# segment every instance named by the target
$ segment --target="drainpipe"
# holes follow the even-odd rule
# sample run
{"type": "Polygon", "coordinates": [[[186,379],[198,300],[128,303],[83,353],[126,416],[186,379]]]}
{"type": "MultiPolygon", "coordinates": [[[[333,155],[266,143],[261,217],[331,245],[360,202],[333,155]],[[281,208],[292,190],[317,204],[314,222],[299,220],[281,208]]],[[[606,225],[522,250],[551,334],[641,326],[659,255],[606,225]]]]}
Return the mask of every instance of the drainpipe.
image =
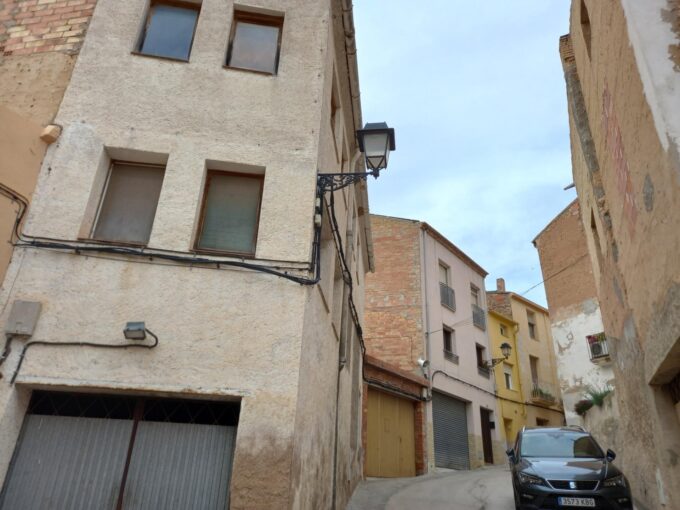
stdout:
{"type": "MultiPolygon", "coordinates": [[[[425,230],[421,229],[421,277],[423,282],[424,292],[424,297],[423,301],[424,305],[425,325],[425,357],[429,362],[431,353],[430,338],[430,326],[428,300],[429,296],[428,292],[427,263],[427,239],[425,230]]],[[[428,390],[431,396],[432,389],[431,366],[428,366],[426,376],[428,380],[428,390]]]]}

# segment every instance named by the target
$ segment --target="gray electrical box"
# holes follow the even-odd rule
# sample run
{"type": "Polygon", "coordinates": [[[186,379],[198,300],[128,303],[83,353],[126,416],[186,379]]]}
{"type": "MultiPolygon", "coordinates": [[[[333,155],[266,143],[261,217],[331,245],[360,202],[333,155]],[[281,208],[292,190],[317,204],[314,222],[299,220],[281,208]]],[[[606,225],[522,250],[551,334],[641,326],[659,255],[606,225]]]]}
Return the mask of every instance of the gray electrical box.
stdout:
{"type": "Polygon", "coordinates": [[[6,335],[32,336],[41,311],[41,302],[24,301],[18,300],[13,303],[5,329],[6,335]]]}

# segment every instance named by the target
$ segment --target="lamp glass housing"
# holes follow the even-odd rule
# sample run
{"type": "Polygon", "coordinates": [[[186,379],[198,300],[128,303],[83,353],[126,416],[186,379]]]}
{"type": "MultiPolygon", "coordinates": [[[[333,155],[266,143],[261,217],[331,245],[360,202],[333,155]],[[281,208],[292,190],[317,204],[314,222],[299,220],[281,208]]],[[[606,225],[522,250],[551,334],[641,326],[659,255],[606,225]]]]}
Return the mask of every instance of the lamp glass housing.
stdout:
{"type": "Polygon", "coordinates": [[[380,170],[387,167],[390,152],[395,149],[394,129],[388,127],[386,123],[367,123],[363,129],[357,131],[357,136],[360,150],[364,153],[367,167],[371,170],[380,170]]]}
{"type": "Polygon", "coordinates": [[[511,345],[507,343],[503,343],[500,347],[503,355],[506,359],[510,356],[512,349],[511,345]]]}
{"type": "Polygon", "coordinates": [[[131,340],[136,340],[140,341],[146,339],[146,330],[144,322],[128,322],[125,327],[124,331],[124,335],[126,339],[131,340]]]}

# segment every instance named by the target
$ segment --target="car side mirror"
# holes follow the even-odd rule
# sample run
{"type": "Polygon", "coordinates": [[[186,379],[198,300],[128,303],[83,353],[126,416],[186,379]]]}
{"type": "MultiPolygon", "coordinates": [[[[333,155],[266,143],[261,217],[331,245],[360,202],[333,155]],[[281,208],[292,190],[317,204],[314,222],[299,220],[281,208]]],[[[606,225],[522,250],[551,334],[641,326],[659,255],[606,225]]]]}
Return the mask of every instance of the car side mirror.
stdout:
{"type": "Polygon", "coordinates": [[[516,458],[514,450],[511,448],[505,451],[509,459],[512,463],[514,463],[516,462],[516,458]]]}
{"type": "Polygon", "coordinates": [[[615,452],[610,449],[608,449],[606,453],[606,459],[610,462],[612,462],[616,457],[616,456],[615,452]]]}

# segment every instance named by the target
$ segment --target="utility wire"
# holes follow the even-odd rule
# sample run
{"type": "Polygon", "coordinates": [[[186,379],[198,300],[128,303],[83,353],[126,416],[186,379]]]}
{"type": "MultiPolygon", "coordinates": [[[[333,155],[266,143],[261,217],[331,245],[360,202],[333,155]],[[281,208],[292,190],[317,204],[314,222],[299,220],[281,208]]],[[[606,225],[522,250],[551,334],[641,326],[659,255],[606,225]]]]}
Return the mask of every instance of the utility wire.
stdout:
{"type": "Polygon", "coordinates": [[[562,273],[563,272],[572,267],[579,262],[589,254],[587,253],[581,256],[569,264],[543,280],[540,282],[534,285],[519,295],[523,296],[527,294],[527,293],[546,282],[562,273]]]}

